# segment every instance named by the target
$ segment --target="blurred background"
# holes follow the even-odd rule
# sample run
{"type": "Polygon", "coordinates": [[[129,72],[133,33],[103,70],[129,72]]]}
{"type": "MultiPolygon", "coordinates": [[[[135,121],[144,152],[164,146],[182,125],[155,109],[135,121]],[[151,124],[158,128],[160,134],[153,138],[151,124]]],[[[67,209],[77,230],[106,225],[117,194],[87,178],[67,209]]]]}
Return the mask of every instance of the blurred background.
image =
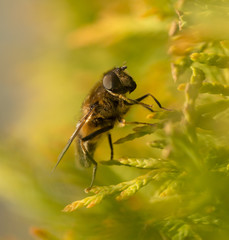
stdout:
{"type": "MultiPolygon", "coordinates": [[[[37,224],[43,227],[50,226],[50,222],[55,222],[55,226],[61,225],[63,220],[67,216],[61,214],[61,209],[70,201],[85,197],[83,189],[88,186],[91,176],[91,170],[79,170],[75,167],[74,146],[70,149],[65,158],[54,174],[51,174],[51,170],[68,139],[74,130],[76,123],[80,117],[80,108],[83,100],[95,83],[99,80],[104,72],[116,66],[127,64],[129,74],[134,78],[138,85],[137,90],[132,94],[132,98],[141,96],[149,91],[162,101],[165,106],[168,102],[171,94],[168,90],[171,86],[168,80],[170,75],[168,58],[166,54],[167,48],[167,23],[161,21],[156,17],[147,16],[147,11],[151,10],[151,2],[142,0],[132,1],[119,1],[109,2],[102,0],[93,1],[57,0],[53,1],[19,0],[6,0],[1,2],[0,26],[1,32],[1,70],[0,105],[1,109],[0,124],[0,172],[1,180],[0,186],[1,204],[0,237],[8,239],[33,239],[29,234],[29,229],[37,224]],[[67,168],[70,173],[63,172],[67,168]]],[[[106,183],[109,173],[103,167],[98,173],[98,182],[103,184],[118,183],[119,176],[106,183]]],[[[101,144],[96,155],[101,159],[105,160],[109,158],[109,150],[106,142],[101,144]]],[[[127,117],[131,119],[145,120],[145,117],[139,119],[139,110],[146,116],[148,112],[137,107],[137,111],[133,109],[127,117]]],[[[125,154],[126,149],[133,151],[132,147],[126,143],[126,147],[118,146],[115,155],[125,154]]],[[[114,140],[125,135],[125,129],[114,131],[114,140]]],[[[132,175],[125,171],[126,179],[132,175]]]]}
{"type": "MultiPolygon", "coordinates": [[[[148,190],[143,191],[144,195],[129,202],[117,203],[112,200],[103,203],[103,206],[88,210],[84,209],[70,215],[60,211],[70,202],[87,196],[82,189],[88,186],[91,178],[91,169],[82,169],[76,166],[73,145],[69,150],[64,159],[52,175],[51,171],[59,155],[75,128],[75,125],[80,117],[80,108],[83,100],[95,83],[100,80],[103,73],[116,66],[127,65],[129,74],[133,77],[139,87],[131,94],[131,98],[136,98],[150,92],[159,99],[163,106],[170,108],[179,108],[184,98],[182,93],[177,92],[171,76],[168,33],[172,21],[175,17],[174,5],[177,1],[132,0],[122,1],[88,0],[84,1],[70,0],[3,0],[0,4],[0,46],[1,58],[0,71],[1,75],[0,86],[0,189],[0,239],[32,240],[32,234],[39,235],[40,228],[64,237],[59,239],[98,239],[101,231],[109,240],[110,232],[103,232],[104,224],[111,229],[119,229],[129,239],[136,234],[133,227],[128,226],[128,218],[137,223],[140,216],[133,215],[133,211],[142,207],[148,190]],[[108,212],[117,222],[105,217],[108,212]],[[67,238],[74,232],[75,238],[67,238]],[[127,218],[120,218],[124,213],[127,218]]],[[[115,184],[139,176],[139,170],[126,168],[99,166],[96,184],[101,185],[115,184]]],[[[155,150],[149,149],[145,144],[146,138],[143,143],[141,139],[115,147],[115,157],[125,156],[146,157],[160,154],[155,150]]],[[[146,121],[147,111],[137,106],[128,113],[126,120],[146,121]]],[[[98,161],[109,159],[109,148],[105,139],[98,148],[95,157],[98,161]]],[[[131,131],[131,127],[117,128],[112,131],[114,141],[131,131]]],[[[199,22],[199,16],[194,20],[199,22]]],[[[150,99],[146,102],[152,103],[150,99]]]]}

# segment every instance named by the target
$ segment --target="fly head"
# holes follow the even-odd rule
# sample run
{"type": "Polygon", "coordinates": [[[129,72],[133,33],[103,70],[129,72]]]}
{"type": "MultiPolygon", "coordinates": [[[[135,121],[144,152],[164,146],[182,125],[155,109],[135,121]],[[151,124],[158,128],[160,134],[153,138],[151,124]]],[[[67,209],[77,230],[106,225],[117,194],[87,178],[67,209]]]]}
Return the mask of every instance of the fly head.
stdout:
{"type": "Polygon", "coordinates": [[[103,85],[105,89],[114,93],[120,94],[124,94],[128,92],[130,93],[135,90],[137,85],[136,84],[132,77],[130,76],[125,72],[126,66],[121,66],[123,67],[115,68],[113,69],[104,74],[103,81],[103,85]]]}

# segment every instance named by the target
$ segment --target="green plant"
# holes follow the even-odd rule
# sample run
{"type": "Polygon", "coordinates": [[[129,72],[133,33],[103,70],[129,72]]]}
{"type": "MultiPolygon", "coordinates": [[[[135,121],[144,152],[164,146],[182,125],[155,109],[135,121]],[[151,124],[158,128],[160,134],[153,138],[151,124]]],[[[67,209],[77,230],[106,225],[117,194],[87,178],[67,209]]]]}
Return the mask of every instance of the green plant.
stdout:
{"type": "MultiPolygon", "coordinates": [[[[64,33],[58,39],[66,39],[66,45],[62,42],[55,49],[53,45],[45,55],[35,62],[36,70],[31,70],[31,63],[26,65],[33,74],[33,78],[24,83],[29,90],[29,98],[25,98],[28,105],[26,109],[10,128],[9,133],[1,142],[1,164],[0,172],[3,179],[0,183],[0,194],[5,205],[29,219],[32,225],[39,226],[31,228],[31,233],[35,238],[47,240],[104,239],[129,239],[182,240],[187,239],[227,240],[229,235],[229,195],[227,188],[229,181],[229,129],[229,49],[228,20],[229,6],[226,0],[158,1],[90,1],[88,5],[82,1],[69,0],[65,2],[53,1],[48,12],[55,20],[60,19],[59,14],[65,11],[69,23],[61,24],[64,33]],[[125,60],[138,85],[136,92],[152,92],[169,111],[158,109],[141,121],[147,121],[149,125],[136,125],[132,130],[123,128],[114,130],[115,144],[119,146],[113,161],[107,161],[106,148],[101,145],[97,150],[99,169],[96,180],[96,185],[85,194],[82,190],[88,183],[91,173],[74,168],[72,147],[56,173],[50,176],[50,172],[62,147],[72,129],[71,117],[80,106],[83,98],[103,71],[115,65],[121,65],[125,60]],[[58,16],[52,15],[55,10],[58,16]],[[56,58],[58,50],[61,54],[56,58]],[[136,143],[144,143],[139,147],[136,143]]],[[[144,109],[137,108],[126,117],[132,121],[140,118],[144,109]]],[[[47,31],[51,36],[50,29],[55,32],[52,26],[47,31]]]]}
{"type": "Polygon", "coordinates": [[[113,197],[118,201],[127,199],[149,183],[156,186],[153,194],[150,198],[151,205],[155,202],[165,203],[177,202],[169,214],[165,218],[153,220],[151,224],[158,230],[163,239],[211,239],[218,234],[222,239],[226,238],[228,231],[228,195],[226,187],[229,180],[228,176],[229,162],[228,134],[229,114],[229,102],[227,96],[229,95],[228,72],[229,59],[226,54],[228,50],[224,48],[222,40],[207,41],[200,38],[193,40],[191,26],[187,27],[184,21],[186,15],[179,12],[180,32],[173,36],[174,42],[172,53],[174,57],[173,70],[175,80],[179,81],[181,75],[190,68],[192,77],[183,77],[183,82],[177,88],[184,91],[185,99],[182,109],[157,113],[152,117],[158,121],[152,126],[136,127],[133,132],[115,143],[121,143],[141,137],[147,134],[153,134],[159,130],[160,138],[151,143],[151,147],[163,149],[160,158],[139,159],[135,158],[122,158],[117,160],[101,162],[110,165],[121,165],[149,170],[146,173],[132,180],[109,186],[95,186],[88,192],[95,194],[82,200],[75,201],[64,208],[66,212],[73,211],[84,206],[90,208],[100,203],[104,198],[113,197]],[[184,41],[190,37],[191,42],[183,43],[188,45],[183,49],[179,49],[180,39],[184,41]],[[176,56],[177,50],[183,56],[176,56]],[[217,75],[212,74],[217,71],[217,75]]]}

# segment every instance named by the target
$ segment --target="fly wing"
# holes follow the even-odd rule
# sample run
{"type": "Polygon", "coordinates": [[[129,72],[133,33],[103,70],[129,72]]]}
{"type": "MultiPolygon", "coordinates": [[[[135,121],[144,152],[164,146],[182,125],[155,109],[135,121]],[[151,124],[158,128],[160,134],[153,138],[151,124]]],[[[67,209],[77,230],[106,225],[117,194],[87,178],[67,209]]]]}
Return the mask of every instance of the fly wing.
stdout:
{"type": "Polygon", "coordinates": [[[93,111],[95,107],[94,105],[87,114],[80,120],[76,126],[76,129],[68,141],[67,145],[65,147],[61,153],[58,158],[58,160],[52,171],[53,172],[59,164],[63,157],[66,152],[70,146],[72,142],[78,134],[80,130],[84,125],[90,118],[93,113],[93,111]]]}

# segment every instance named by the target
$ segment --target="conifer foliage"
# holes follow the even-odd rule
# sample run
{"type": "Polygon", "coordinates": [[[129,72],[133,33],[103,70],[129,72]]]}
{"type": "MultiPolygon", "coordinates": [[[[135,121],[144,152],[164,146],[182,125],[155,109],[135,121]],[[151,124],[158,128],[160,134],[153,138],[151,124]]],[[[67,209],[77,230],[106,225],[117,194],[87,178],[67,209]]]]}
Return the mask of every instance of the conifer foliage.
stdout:
{"type": "MultiPolygon", "coordinates": [[[[68,0],[67,16],[71,16],[71,23],[66,29],[74,29],[65,36],[68,50],[63,47],[60,59],[65,58],[60,64],[51,63],[53,81],[45,79],[49,59],[40,63],[45,73],[40,75],[36,69],[34,81],[39,80],[35,86],[36,92],[28,105],[28,119],[16,122],[9,138],[5,140],[0,150],[2,158],[0,172],[4,179],[0,184],[0,193],[1,199],[33,222],[30,232],[34,239],[53,240],[74,240],[78,239],[97,240],[135,239],[144,240],[225,240],[229,238],[229,54],[229,3],[225,0],[208,0],[112,1],[99,0],[86,2],[68,0]],[[72,125],[68,122],[72,112],[84,97],[82,93],[88,91],[91,84],[108,63],[111,68],[115,64],[120,65],[123,60],[127,60],[128,70],[131,74],[135,71],[138,85],[137,91],[144,87],[150,93],[161,92],[155,95],[167,110],[154,108],[155,112],[148,114],[145,120],[148,124],[140,124],[123,130],[123,134],[114,140],[114,147],[122,149],[122,156],[115,153],[114,160],[109,160],[102,148],[98,149],[98,172],[94,187],[84,192],[91,172],[73,167],[73,152],[70,148],[63,161],[54,174],[50,177],[50,171],[65,141],[63,136],[68,136],[72,125]],[[62,108],[61,120],[44,118],[43,110],[51,101],[54,105],[46,112],[56,111],[58,105],[62,108]],[[66,61],[66,65],[59,80],[60,66],[66,61]],[[143,143],[145,151],[136,146],[136,141],[143,143]],[[130,149],[136,149],[138,155],[134,156],[130,149]],[[3,149],[6,144],[10,147],[10,151],[3,149]],[[63,94],[62,88],[69,90],[63,94]]],[[[137,108],[128,115],[134,122],[133,115],[140,116],[142,110],[137,108]]]]}

